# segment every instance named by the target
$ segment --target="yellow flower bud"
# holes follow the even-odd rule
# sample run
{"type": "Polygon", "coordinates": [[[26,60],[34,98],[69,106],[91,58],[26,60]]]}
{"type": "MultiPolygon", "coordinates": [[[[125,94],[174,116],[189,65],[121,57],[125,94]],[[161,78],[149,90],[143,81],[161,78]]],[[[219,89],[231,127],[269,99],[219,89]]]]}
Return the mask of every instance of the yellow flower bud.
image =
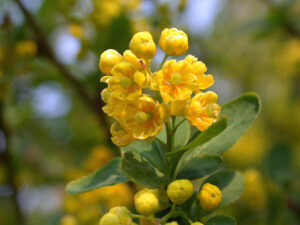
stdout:
{"type": "Polygon", "coordinates": [[[190,225],[204,225],[204,224],[199,222],[195,222],[190,225]]]}
{"type": "Polygon", "coordinates": [[[179,224],[175,221],[171,222],[169,222],[164,225],[177,225],[179,224]]]}
{"type": "Polygon", "coordinates": [[[146,81],[146,77],[144,73],[142,72],[137,71],[137,73],[136,71],[133,78],[135,83],[141,86],[145,86],[144,85],[146,81]]]}
{"type": "Polygon", "coordinates": [[[149,216],[158,211],[159,211],[160,207],[159,200],[159,191],[156,189],[147,189],[147,188],[140,191],[135,195],[134,200],[136,211],[145,216],[149,216]]]}
{"type": "Polygon", "coordinates": [[[182,204],[187,200],[193,195],[193,185],[190,180],[185,179],[181,179],[183,180],[178,180],[174,181],[170,184],[169,185],[167,189],[167,194],[169,198],[173,203],[178,204],[182,204]]]}
{"type": "Polygon", "coordinates": [[[154,57],[156,53],[156,46],[153,40],[152,35],[148,32],[137,32],[132,38],[129,45],[131,51],[139,58],[146,59],[150,59],[154,57]]]}
{"type": "Polygon", "coordinates": [[[174,56],[182,55],[186,53],[189,47],[188,44],[188,36],[182,31],[175,28],[167,29],[167,28],[162,31],[159,43],[160,48],[164,51],[167,55],[174,56]]]}
{"type": "Polygon", "coordinates": [[[107,213],[103,216],[102,217],[99,222],[99,225],[121,225],[120,221],[117,215],[116,215],[112,213],[107,213]]]}
{"type": "Polygon", "coordinates": [[[200,192],[198,193],[197,198],[199,199],[201,206],[204,210],[209,211],[216,209],[220,204],[222,200],[222,193],[220,189],[216,186],[209,183],[205,183],[202,188],[200,192]]]}
{"type": "Polygon", "coordinates": [[[123,61],[123,59],[122,55],[115,50],[111,49],[109,49],[105,51],[100,55],[99,67],[102,72],[106,74],[111,74],[111,72],[114,66],[119,63],[123,61]]]}
{"type": "Polygon", "coordinates": [[[130,213],[130,212],[126,207],[122,206],[118,206],[111,208],[109,211],[109,213],[113,213],[113,214],[117,215],[120,221],[121,225],[130,225],[132,223],[132,219],[130,213]]]}
{"type": "Polygon", "coordinates": [[[77,221],[74,216],[69,215],[65,215],[67,216],[64,216],[61,220],[60,224],[63,225],[77,225],[77,221]]]}
{"type": "Polygon", "coordinates": [[[102,90],[101,93],[101,99],[106,103],[108,103],[108,101],[111,95],[111,90],[110,92],[108,88],[106,88],[102,90]]]}

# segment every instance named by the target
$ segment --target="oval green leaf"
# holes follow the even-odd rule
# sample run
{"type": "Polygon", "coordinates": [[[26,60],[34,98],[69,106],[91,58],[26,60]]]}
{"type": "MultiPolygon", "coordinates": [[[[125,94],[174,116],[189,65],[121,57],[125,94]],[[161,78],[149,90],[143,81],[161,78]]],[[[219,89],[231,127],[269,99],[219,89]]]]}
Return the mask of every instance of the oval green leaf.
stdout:
{"type": "Polygon", "coordinates": [[[93,173],[89,175],[69,183],[66,188],[66,192],[70,194],[77,194],[93,190],[94,189],[106,186],[110,186],[116,184],[129,181],[127,177],[121,172],[121,157],[117,157],[113,159],[107,164],[93,173]]]}

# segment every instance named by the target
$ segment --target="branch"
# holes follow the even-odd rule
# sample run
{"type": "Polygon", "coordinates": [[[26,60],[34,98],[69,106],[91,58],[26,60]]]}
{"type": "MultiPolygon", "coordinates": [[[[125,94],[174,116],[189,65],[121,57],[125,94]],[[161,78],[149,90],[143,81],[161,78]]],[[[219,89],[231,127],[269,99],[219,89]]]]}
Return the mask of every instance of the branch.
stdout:
{"type": "Polygon", "coordinates": [[[69,82],[84,102],[96,116],[98,120],[103,127],[105,131],[105,135],[108,142],[110,142],[109,137],[110,139],[109,125],[107,122],[105,115],[101,109],[104,104],[101,98],[95,100],[89,96],[85,89],[82,85],[70,72],[57,58],[53,52],[47,40],[46,36],[41,28],[35,19],[31,14],[25,7],[20,0],[15,0],[18,5],[23,13],[25,17],[32,29],[36,37],[39,47],[41,53],[51,61],[52,61],[61,73],[69,82]]]}
{"type": "Polygon", "coordinates": [[[0,159],[3,163],[6,169],[7,173],[6,177],[8,185],[12,188],[12,193],[11,197],[13,202],[13,204],[15,211],[16,224],[24,225],[24,219],[18,200],[18,186],[16,183],[16,171],[14,167],[12,158],[10,152],[10,134],[4,120],[4,104],[3,100],[4,99],[0,100],[0,129],[3,133],[3,141],[5,141],[5,147],[0,153],[0,159]]]}

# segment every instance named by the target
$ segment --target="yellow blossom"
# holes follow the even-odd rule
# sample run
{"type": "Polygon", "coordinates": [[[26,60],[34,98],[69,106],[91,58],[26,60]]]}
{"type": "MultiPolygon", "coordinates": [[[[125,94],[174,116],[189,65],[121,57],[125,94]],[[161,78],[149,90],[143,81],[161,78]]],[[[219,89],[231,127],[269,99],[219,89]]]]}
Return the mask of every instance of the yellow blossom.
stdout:
{"type": "Polygon", "coordinates": [[[165,225],[179,225],[178,222],[174,221],[172,222],[165,223],[165,225]]]}
{"type": "Polygon", "coordinates": [[[116,65],[111,72],[113,75],[108,81],[108,86],[113,95],[118,98],[131,101],[139,97],[142,93],[142,86],[139,84],[135,82],[137,82],[134,78],[134,76],[137,71],[136,67],[130,63],[124,62],[123,62],[116,65]]]}
{"type": "Polygon", "coordinates": [[[137,139],[145,139],[150,138],[155,136],[159,133],[162,128],[163,121],[164,117],[162,114],[162,108],[160,104],[150,97],[146,96],[142,96],[137,100],[128,104],[125,109],[121,120],[123,125],[125,129],[132,133],[133,137],[137,139]]]}
{"type": "Polygon", "coordinates": [[[121,126],[119,122],[115,121],[112,125],[110,129],[111,135],[112,133],[112,139],[111,137],[112,142],[118,146],[124,146],[128,145],[134,141],[135,139],[131,133],[127,131],[121,126]]]}
{"type": "Polygon", "coordinates": [[[112,117],[121,118],[121,117],[123,113],[125,108],[129,102],[130,101],[124,100],[122,100],[112,95],[111,95],[108,100],[107,105],[106,105],[102,108],[104,112],[108,114],[108,115],[112,117]]]}
{"type": "Polygon", "coordinates": [[[192,73],[196,75],[197,77],[197,83],[198,87],[197,88],[202,90],[205,89],[206,89],[213,85],[214,81],[214,80],[213,76],[209,74],[207,75],[205,75],[206,70],[207,72],[207,68],[206,65],[201,61],[197,61],[199,60],[195,57],[191,55],[188,55],[184,60],[192,65],[193,69],[192,73]]]}
{"type": "Polygon", "coordinates": [[[216,103],[217,99],[217,94],[211,91],[209,91],[205,93],[199,93],[195,95],[187,105],[186,107],[185,114],[187,119],[192,125],[197,127],[200,131],[204,131],[205,130],[213,123],[218,119],[220,112],[221,107],[216,103]]]}
{"type": "Polygon", "coordinates": [[[107,74],[111,75],[111,72],[115,65],[123,61],[123,59],[122,55],[115,50],[111,49],[109,49],[105,51],[100,55],[99,67],[101,71],[105,74],[107,74]]]}
{"type": "Polygon", "coordinates": [[[153,40],[153,39],[152,35],[148,32],[137,32],[132,38],[129,45],[130,49],[138,58],[147,59],[151,59],[155,56],[156,52],[156,46],[153,40]]]}
{"type": "Polygon", "coordinates": [[[16,47],[16,51],[17,55],[23,58],[35,56],[37,53],[38,48],[36,43],[35,42],[31,40],[26,40],[28,41],[22,41],[18,43],[16,47]]]}
{"type": "Polygon", "coordinates": [[[186,53],[189,47],[188,44],[188,36],[182,31],[175,28],[167,29],[167,28],[162,31],[159,43],[160,48],[164,51],[167,55],[174,56],[182,55],[186,53]]]}
{"type": "Polygon", "coordinates": [[[221,203],[222,199],[222,193],[220,189],[216,186],[209,183],[205,183],[202,187],[200,192],[198,193],[197,198],[199,199],[201,206],[204,210],[209,211],[216,209],[221,203]]]}
{"type": "Polygon", "coordinates": [[[177,62],[174,60],[170,60],[164,65],[163,69],[154,74],[151,81],[151,88],[154,90],[159,90],[165,104],[166,103],[171,102],[177,100],[185,100],[191,97],[192,93],[197,87],[197,76],[192,73],[193,69],[191,65],[184,60],[177,62]]]}

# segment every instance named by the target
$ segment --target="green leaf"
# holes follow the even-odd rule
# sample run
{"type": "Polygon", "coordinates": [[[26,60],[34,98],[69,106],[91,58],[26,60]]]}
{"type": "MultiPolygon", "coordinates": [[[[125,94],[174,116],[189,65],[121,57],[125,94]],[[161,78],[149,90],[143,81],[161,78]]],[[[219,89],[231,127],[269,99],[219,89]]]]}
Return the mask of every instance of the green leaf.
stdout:
{"type": "MultiPolygon", "coordinates": [[[[174,145],[175,149],[180,147],[181,146],[185,145],[188,141],[190,137],[190,126],[187,120],[184,119],[184,117],[176,117],[175,124],[175,126],[179,124],[180,123],[181,123],[178,128],[177,129],[174,136],[174,145]],[[186,120],[182,122],[182,124],[181,122],[182,120],[186,120]]],[[[158,139],[163,142],[166,143],[166,129],[162,129],[162,130],[157,136],[158,139]]]]}
{"type": "Polygon", "coordinates": [[[122,154],[124,154],[127,152],[134,152],[139,154],[160,171],[166,173],[167,169],[167,161],[165,155],[166,151],[162,149],[159,143],[155,140],[151,142],[148,142],[140,140],[136,141],[125,147],[122,147],[121,150],[122,154]]]}
{"type": "Polygon", "coordinates": [[[222,201],[219,207],[219,208],[224,206],[230,203],[235,200],[243,193],[244,187],[244,180],[242,176],[239,172],[223,171],[215,174],[207,178],[203,183],[203,184],[208,183],[210,183],[217,186],[222,192],[222,201]]]}
{"type": "Polygon", "coordinates": [[[256,119],[260,109],[260,99],[256,94],[252,93],[248,93],[243,95],[232,101],[223,105],[222,108],[221,115],[227,117],[228,124],[226,128],[218,135],[203,144],[199,146],[189,150],[184,153],[178,163],[178,166],[182,167],[181,163],[182,164],[189,164],[197,155],[202,154],[214,155],[223,153],[236,143],[236,141],[240,138],[256,119]]]}
{"type": "Polygon", "coordinates": [[[227,216],[221,215],[219,215],[209,219],[205,224],[206,225],[236,225],[236,220],[235,222],[234,218],[227,216]]]}
{"type": "Polygon", "coordinates": [[[122,160],[122,170],[125,175],[132,181],[136,183],[144,186],[150,188],[156,188],[169,184],[171,180],[170,178],[160,171],[152,164],[145,158],[143,157],[139,154],[135,152],[126,152],[122,160]]]}
{"type": "Polygon", "coordinates": [[[208,175],[212,173],[218,169],[221,165],[223,161],[221,157],[217,155],[213,156],[207,155],[199,155],[189,161],[189,164],[182,165],[182,167],[177,167],[175,171],[174,176],[176,179],[187,179],[192,180],[200,178],[208,175]]]}
{"type": "Polygon", "coordinates": [[[210,126],[208,129],[201,133],[191,142],[179,148],[172,152],[167,153],[167,156],[176,154],[179,152],[193,148],[194,148],[201,145],[209,140],[214,137],[218,135],[225,129],[227,125],[227,120],[225,116],[218,121],[210,126]]]}
{"type": "Polygon", "coordinates": [[[107,164],[93,173],[89,175],[69,183],[66,188],[67,193],[72,194],[77,194],[89,191],[98,188],[106,186],[110,186],[116,184],[129,181],[127,177],[121,172],[121,158],[117,157],[112,160],[107,164]]]}

